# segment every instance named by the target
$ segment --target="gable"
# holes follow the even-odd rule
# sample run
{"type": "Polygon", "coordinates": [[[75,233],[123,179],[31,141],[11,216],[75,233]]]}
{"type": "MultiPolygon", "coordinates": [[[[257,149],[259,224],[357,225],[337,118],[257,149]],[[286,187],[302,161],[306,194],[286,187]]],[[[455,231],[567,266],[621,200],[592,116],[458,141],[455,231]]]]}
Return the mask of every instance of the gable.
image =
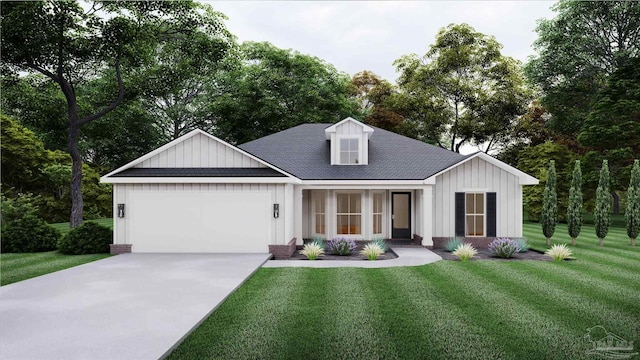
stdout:
{"type": "Polygon", "coordinates": [[[539,181],[534,177],[493,157],[482,152],[480,152],[470,155],[468,155],[460,161],[448,167],[425,179],[425,184],[436,184],[440,181],[442,177],[441,175],[456,169],[460,168],[468,172],[471,168],[474,173],[470,176],[481,178],[485,176],[485,174],[488,179],[492,171],[495,173],[499,170],[503,172],[507,175],[513,177],[519,185],[537,185],[539,181]]]}
{"type": "Polygon", "coordinates": [[[199,133],[180,142],[176,143],[151,157],[134,166],[136,168],[263,168],[267,166],[233,148],[226,144],[199,133]]]}

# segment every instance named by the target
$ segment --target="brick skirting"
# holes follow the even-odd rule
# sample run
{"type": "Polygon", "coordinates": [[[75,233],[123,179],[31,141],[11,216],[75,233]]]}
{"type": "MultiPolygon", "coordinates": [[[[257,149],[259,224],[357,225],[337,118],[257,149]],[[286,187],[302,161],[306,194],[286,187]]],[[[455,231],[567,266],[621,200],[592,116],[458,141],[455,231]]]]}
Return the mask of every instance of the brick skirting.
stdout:
{"type": "Polygon", "coordinates": [[[416,245],[422,245],[422,243],[423,237],[419,235],[415,234],[413,236],[413,244],[416,245]]]}
{"type": "Polygon", "coordinates": [[[289,258],[293,255],[296,250],[296,244],[297,238],[292,238],[287,245],[269,245],[269,252],[273,255],[275,259],[284,259],[289,258]]]}
{"type": "Polygon", "coordinates": [[[132,244],[110,244],[110,253],[111,255],[115,255],[127,253],[131,253],[132,244]]]}

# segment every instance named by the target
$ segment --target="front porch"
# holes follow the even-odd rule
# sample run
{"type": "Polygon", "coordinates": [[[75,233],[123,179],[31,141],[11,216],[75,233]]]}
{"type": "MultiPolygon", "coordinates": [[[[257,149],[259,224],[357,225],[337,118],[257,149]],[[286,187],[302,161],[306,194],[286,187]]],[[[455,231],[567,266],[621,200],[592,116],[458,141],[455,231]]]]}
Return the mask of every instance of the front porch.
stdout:
{"type": "Polygon", "coordinates": [[[433,217],[432,208],[432,189],[430,185],[408,187],[404,186],[395,187],[386,186],[318,188],[314,187],[296,186],[295,209],[300,218],[300,228],[297,245],[302,245],[302,239],[345,237],[360,241],[379,239],[390,240],[393,245],[415,245],[432,246],[431,233],[433,217]]]}

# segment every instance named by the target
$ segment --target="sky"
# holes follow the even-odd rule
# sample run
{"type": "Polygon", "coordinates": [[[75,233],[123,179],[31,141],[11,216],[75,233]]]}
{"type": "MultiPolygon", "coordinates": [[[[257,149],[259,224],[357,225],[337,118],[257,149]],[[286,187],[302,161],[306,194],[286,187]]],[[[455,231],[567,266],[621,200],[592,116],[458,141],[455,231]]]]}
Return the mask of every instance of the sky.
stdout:
{"type": "Polygon", "coordinates": [[[424,55],[435,41],[438,30],[452,23],[467,23],[483,34],[494,36],[504,46],[502,53],[524,62],[534,52],[532,45],[536,38],[536,21],[541,18],[554,18],[554,12],[550,9],[555,1],[217,1],[208,3],[228,17],[227,28],[241,41],[267,41],[280,48],[291,49],[320,58],[351,75],[363,70],[369,70],[394,83],[398,76],[392,63],[401,56],[413,53],[424,55]]]}

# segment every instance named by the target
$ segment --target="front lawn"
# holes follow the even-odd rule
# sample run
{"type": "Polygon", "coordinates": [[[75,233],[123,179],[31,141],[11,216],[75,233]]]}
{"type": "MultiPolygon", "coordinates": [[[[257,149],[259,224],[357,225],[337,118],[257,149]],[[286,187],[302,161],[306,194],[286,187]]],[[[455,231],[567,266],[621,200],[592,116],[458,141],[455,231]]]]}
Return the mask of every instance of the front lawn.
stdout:
{"type": "Polygon", "coordinates": [[[18,253],[0,254],[0,285],[5,285],[61,270],[111,256],[107,254],[73,255],[62,254],[56,251],[49,252],[33,253],[18,253]]]}
{"type": "MultiPolygon", "coordinates": [[[[104,219],[89,220],[85,220],[85,222],[94,222],[100,225],[113,229],[113,219],[111,218],[102,218],[104,219]]],[[[69,222],[66,222],[62,223],[57,223],[49,224],[53,227],[59,230],[63,235],[69,232],[70,230],[70,224],[69,222]]]]}
{"type": "MultiPolygon", "coordinates": [[[[613,228],[601,249],[591,227],[586,225],[574,251],[577,260],[564,262],[530,261],[507,262],[489,261],[456,262],[442,261],[426,266],[382,269],[342,268],[338,269],[266,268],[260,270],[239,289],[170,355],[169,359],[416,359],[499,359],[567,359],[594,358],[584,352],[592,346],[584,337],[588,328],[599,325],[628,340],[635,340],[636,351],[640,350],[640,247],[630,248],[623,229],[613,228]]],[[[539,224],[525,224],[525,233],[535,249],[545,248],[539,224]]],[[[565,226],[559,225],[554,242],[569,242],[565,226]]]]}

